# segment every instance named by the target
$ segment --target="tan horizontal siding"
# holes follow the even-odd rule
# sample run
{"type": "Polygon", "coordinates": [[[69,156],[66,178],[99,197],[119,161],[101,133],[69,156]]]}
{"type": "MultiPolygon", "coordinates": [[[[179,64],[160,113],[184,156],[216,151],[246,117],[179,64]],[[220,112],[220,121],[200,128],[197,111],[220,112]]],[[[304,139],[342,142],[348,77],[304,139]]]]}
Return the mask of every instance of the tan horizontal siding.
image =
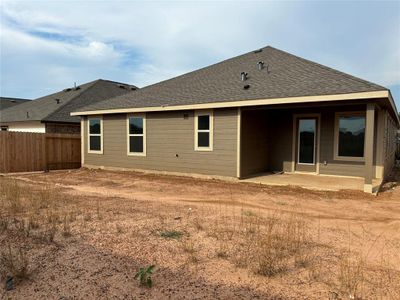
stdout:
{"type": "Polygon", "coordinates": [[[126,114],[110,115],[104,115],[103,120],[104,139],[103,143],[104,147],[103,154],[87,154],[87,122],[85,122],[85,163],[89,165],[98,166],[115,167],[175,172],[196,173],[209,175],[236,176],[236,165],[237,109],[221,109],[214,111],[214,140],[213,151],[194,151],[194,111],[146,113],[147,146],[147,153],[146,157],[138,156],[127,156],[127,149],[126,114]],[[188,120],[183,118],[183,114],[189,114],[188,120]]]}

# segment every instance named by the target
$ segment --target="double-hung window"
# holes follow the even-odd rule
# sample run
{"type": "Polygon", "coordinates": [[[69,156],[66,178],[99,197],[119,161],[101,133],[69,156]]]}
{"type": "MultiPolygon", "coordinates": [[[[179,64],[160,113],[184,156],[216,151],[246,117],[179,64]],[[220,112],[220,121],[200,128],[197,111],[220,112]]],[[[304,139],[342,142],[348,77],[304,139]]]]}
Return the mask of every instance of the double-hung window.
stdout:
{"type": "Polygon", "coordinates": [[[101,117],[92,117],[88,119],[88,153],[92,153],[101,154],[103,153],[103,138],[102,134],[103,130],[103,121],[101,117]]]}
{"type": "Polygon", "coordinates": [[[337,160],[360,161],[364,160],[365,132],[366,121],[366,117],[364,112],[347,112],[343,113],[336,113],[335,123],[335,149],[334,158],[337,160]]]}
{"type": "Polygon", "coordinates": [[[128,129],[127,127],[128,133],[128,155],[146,156],[146,119],[144,114],[136,115],[128,115],[127,121],[128,129]]]}
{"type": "Polygon", "coordinates": [[[195,150],[200,151],[213,151],[213,115],[212,111],[196,111],[195,116],[195,150]]]}

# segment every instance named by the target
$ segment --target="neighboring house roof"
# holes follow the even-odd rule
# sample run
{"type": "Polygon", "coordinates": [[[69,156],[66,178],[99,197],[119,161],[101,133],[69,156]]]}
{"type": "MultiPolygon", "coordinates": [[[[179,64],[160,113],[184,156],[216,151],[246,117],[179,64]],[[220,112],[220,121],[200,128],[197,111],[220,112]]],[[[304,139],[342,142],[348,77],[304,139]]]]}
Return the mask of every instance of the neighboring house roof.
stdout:
{"type": "Polygon", "coordinates": [[[92,111],[129,108],[178,106],[211,103],[219,103],[248,100],[265,99],[322,95],[330,95],[378,91],[389,91],[384,87],[355,77],[268,46],[183,75],[145,87],[133,93],[129,93],[104,101],[91,104],[80,109],[81,114],[92,111]],[[247,72],[247,80],[241,81],[241,72],[247,72]],[[264,61],[264,66],[260,71],[256,63],[264,61]]]}
{"type": "Polygon", "coordinates": [[[0,122],[29,121],[36,120],[46,122],[71,122],[76,123],[80,121],[79,117],[70,116],[71,112],[85,106],[126,93],[129,91],[138,89],[137,87],[121,83],[100,79],[87,83],[83,84],[74,88],[65,89],[59,92],[42,97],[1,111],[0,114],[0,122]]]}
{"type": "Polygon", "coordinates": [[[25,102],[30,101],[30,99],[15,98],[7,97],[0,97],[0,110],[1,110],[17,105],[21,104],[25,102]]]}

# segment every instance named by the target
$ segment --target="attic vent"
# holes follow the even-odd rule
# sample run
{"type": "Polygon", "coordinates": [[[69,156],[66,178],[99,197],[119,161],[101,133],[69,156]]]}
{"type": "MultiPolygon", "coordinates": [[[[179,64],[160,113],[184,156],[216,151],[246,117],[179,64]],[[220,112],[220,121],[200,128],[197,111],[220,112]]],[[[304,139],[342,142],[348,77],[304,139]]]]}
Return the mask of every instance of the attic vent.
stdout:
{"type": "Polygon", "coordinates": [[[130,87],[130,89],[134,91],[135,90],[137,90],[137,88],[135,87],[130,87]]]}
{"type": "Polygon", "coordinates": [[[59,104],[60,103],[60,99],[55,99],[56,103],[59,104]]]}
{"type": "Polygon", "coordinates": [[[258,70],[262,70],[264,67],[264,62],[263,61],[259,61],[257,64],[257,66],[258,70]]]}
{"type": "Polygon", "coordinates": [[[247,90],[248,88],[249,90],[250,86],[249,84],[245,85],[244,85],[243,89],[247,90]]]}
{"type": "Polygon", "coordinates": [[[71,88],[68,88],[64,89],[64,92],[68,92],[72,90],[71,88]]]}
{"type": "Polygon", "coordinates": [[[125,89],[127,87],[125,85],[119,84],[118,87],[122,89],[125,89]]]}
{"type": "Polygon", "coordinates": [[[183,119],[189,119],[189,114],[188,113],[184,113],[183,115],[183,119]]]}
{"type": "Polygon", "coordinates": [[[247,80],[247,75],[249,75],[245,72],[241,72],[241,81],[243,81],[247,80]]]}
{"type": "Polygon", "coordinates": [[[262,49],[257,49],[259,50],[255,50],[254,53],[259,53],[263,51],[262,49]]]}

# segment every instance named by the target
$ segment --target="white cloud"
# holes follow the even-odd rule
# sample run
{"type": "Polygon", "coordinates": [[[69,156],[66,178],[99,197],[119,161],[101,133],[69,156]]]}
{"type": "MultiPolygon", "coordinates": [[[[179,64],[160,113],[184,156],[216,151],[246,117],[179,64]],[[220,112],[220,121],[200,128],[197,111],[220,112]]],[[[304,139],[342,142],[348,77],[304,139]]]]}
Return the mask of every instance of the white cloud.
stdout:
{"type": "MultiPolygon", "coordinates": [[[[349,8],[349,15],[337,20],[336,15],[346,10],[315,4],[264,2],[182,2],[70,1],[3,1],[0,5],[2,16],[1,33],[1,59],[7,62],[1,64],[1,89],[11,96],[39,96],[47,91],[62,88],[74,81],[83,82],[101,77],[131,83],[141,86],[156,82],[269,44],[307,58],[385,85],[400,84],[400,46],[396,37],[400,36],[399,24],[400,13],[387,25],[382,17],[378,23],[365,14],[365,18],[358,13],[358,6],[354,11],[349,8]],[[353,12],[357,12],[357,24],[353,19],[353,12]],[[21,85],[27,88],[21,95],[21,85]],[[379,28],[380,32],[372,32],[374,28],[379,28]],[[51,40],[51,33],[58,34],[51,40]],[[375,48],[370,45],[380,45],[375,48]]],[[[379,8],[371,12],[379,17],[379,8]]]]}

